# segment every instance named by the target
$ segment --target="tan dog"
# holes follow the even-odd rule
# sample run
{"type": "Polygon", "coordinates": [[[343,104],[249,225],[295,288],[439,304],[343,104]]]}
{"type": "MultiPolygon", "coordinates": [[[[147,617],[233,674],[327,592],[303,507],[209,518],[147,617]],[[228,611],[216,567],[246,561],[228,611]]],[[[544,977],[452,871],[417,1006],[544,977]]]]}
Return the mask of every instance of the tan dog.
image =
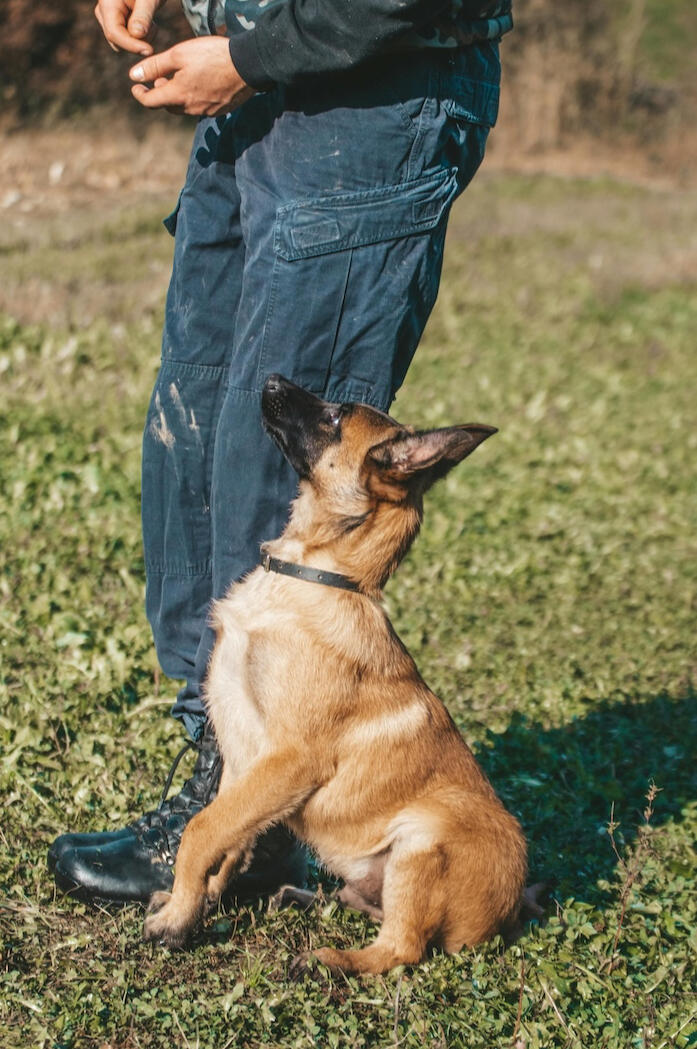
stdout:
{"type": "Polygon", "coordinates": [[[516,924],[526,875],[526,846],[518,822],[505,810],[440,701],[427,687],[379,604],[380,591],[409,548],[421,525],[423,492],[495,431],[492,427],[470,425],[417,433],[367,405],[328,404],[276,375],[266,382],[262,402],[264,425],[300,475],[300,492],[282,537],[265,545],[266,562],[214,606],[217,641],[208,674],[207,704],[225,765],[219,794],[187,827],[179,849],[173,893],[155,893],[145,925],[145,938],[181,946],[203,918],[207,901],[218,897],[231,873],[248,859],[260,831],[282,821],[316,853],[325,867],[345,880],[342,900],[383,920],[376,942],[355,952],[322,948],[314,955],[330,968],[351,973],[381,973],[396,965],[420,962],[430,944],[454,953],[516,924]]]}

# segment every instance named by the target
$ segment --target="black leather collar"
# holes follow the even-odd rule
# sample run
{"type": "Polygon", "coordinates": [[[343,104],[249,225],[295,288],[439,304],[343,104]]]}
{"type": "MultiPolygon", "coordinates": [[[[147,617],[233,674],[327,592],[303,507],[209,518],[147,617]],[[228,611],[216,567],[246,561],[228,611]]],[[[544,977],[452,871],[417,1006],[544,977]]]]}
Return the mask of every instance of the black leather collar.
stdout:
{"type": "Polygon", "coordinates": [[[344,575],[293,563],[274,558],[270,554],[262,552],[260,564],[266,572],[271,571],[307,581],[355,592],[361,592],[358,584],[344,575]]]}

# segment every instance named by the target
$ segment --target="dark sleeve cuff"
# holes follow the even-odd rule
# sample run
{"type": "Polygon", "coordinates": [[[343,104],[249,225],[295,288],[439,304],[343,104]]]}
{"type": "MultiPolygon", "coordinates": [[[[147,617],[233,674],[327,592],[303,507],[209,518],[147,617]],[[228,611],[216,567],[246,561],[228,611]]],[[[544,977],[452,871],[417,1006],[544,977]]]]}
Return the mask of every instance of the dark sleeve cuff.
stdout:
{"type": "Polygon", "coordinates": [[[255,31],[254,29],[235,34],[229,38],[229,50],[232,61],[239,75],[247,85],[258,91],[266,91],[271,89],[275,83],[268,75],[262,63],[257,44],[255,31]]]}

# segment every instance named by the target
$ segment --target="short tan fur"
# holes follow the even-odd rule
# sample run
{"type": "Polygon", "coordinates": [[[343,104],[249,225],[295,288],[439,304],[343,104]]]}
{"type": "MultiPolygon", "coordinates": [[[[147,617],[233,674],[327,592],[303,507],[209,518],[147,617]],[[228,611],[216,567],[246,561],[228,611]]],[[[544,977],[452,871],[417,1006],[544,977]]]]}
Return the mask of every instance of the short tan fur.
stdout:
{"type": "Polygon", "coordinates": [[[419,963],[431,945],[454,952],[512,928],[517,921],[526,875],[526,845],[518,822],[504,808],[439,699],[428,688],[379,603],[380,590],[410,546],[421,524],[423,491],[494,431],[486,426],[453,427],[419,434],[366,405],[328,405],[277,376],[271,378],[264,395],[264,415],[269,431],[302,474],[300,489],[283,536],[264,547],[274,558],[346,575],[361,587],[358,593],[256,569],[215,605],[213,616],[217,637],[207,680],[207,707],[223,757],[224,771],[219,795],[187,826],[178,854],[174,892],[155,894],[145,925],[145,938],[181,946],[201,921],[208,902],[220,896],[230,875],[250,858],[258,834],[274,823],[285,822],[345,884],[340,898],[383,922],[373,944],[358,950],[317,949],[314,956],[332,969],[353,973],[381,973],[399,964],[419,963]]]}

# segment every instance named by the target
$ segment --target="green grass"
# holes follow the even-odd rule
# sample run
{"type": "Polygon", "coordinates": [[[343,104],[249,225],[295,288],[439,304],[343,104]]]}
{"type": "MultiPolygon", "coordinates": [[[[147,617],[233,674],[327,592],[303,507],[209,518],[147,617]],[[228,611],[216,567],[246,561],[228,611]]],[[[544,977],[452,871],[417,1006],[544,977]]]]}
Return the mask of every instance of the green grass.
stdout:
{"type": "Polygon", "coordinates": [[[697,11],[691,0],[647,0],[644,27],[639,48],[640,68],[649,76],[670,83],[680,85],[684,80],[694,85],[694,42],[697,37],[697,11]]]}
{"type": "MultiPolygon", "coordinates": [[[[659,1049],[697,1045],[697,900],[694,889],[697,819],[696,607],[697,603],[695,344],[697,305],[693,228],[697,199],[611,183],[482,175],[456,209],[440,301],[394,414],[419,425],[475,420],[499,425],[500,433],[429,495],[423,535],[385,595],[389,611],[427,680],[442,696],[506,802],[523,821],[530,845],[531,878],[555,880],[546,923],[529,926],[516,946],[490,945],[377,978],[290,983],[285,972],[294,953],[312,946],[360,944],[374,935],[370,922],[327,903],[306,914],[267,915],[259,905],[213,920],[190,953],[172,954],[140,943],[141,910],[96,911],[56,895],[45,865],[46,847],[60,830],[116,827],[155,802],[181,732],[165,715],[176,685],[159,679],[142,609],[143,573],[138,517],[140,426],[157,364],[162,273],[154,313],[129,293],[146,274],[153,224],[139,218],[104,244],[86,220],[68,245],[46,236],[46,277],[57,263],[56,294],[76,297],[68,315],[79,317],[80,296],[98,302],[107,278],[130,312],[66,331],[5,321],[0,329],[0,565],[0,783],[4,804],[0,829],[1,1045],[65,1049],[167,1046],[356,1046],[659,1049]],[[651,782],[661,788],[648,824],[642,814],[651,782]],[[614,847],[606,829],[614,811],[614,847]]],[[[12,252],[40,253],[36,245],[17,244],[12,252]]]]}

